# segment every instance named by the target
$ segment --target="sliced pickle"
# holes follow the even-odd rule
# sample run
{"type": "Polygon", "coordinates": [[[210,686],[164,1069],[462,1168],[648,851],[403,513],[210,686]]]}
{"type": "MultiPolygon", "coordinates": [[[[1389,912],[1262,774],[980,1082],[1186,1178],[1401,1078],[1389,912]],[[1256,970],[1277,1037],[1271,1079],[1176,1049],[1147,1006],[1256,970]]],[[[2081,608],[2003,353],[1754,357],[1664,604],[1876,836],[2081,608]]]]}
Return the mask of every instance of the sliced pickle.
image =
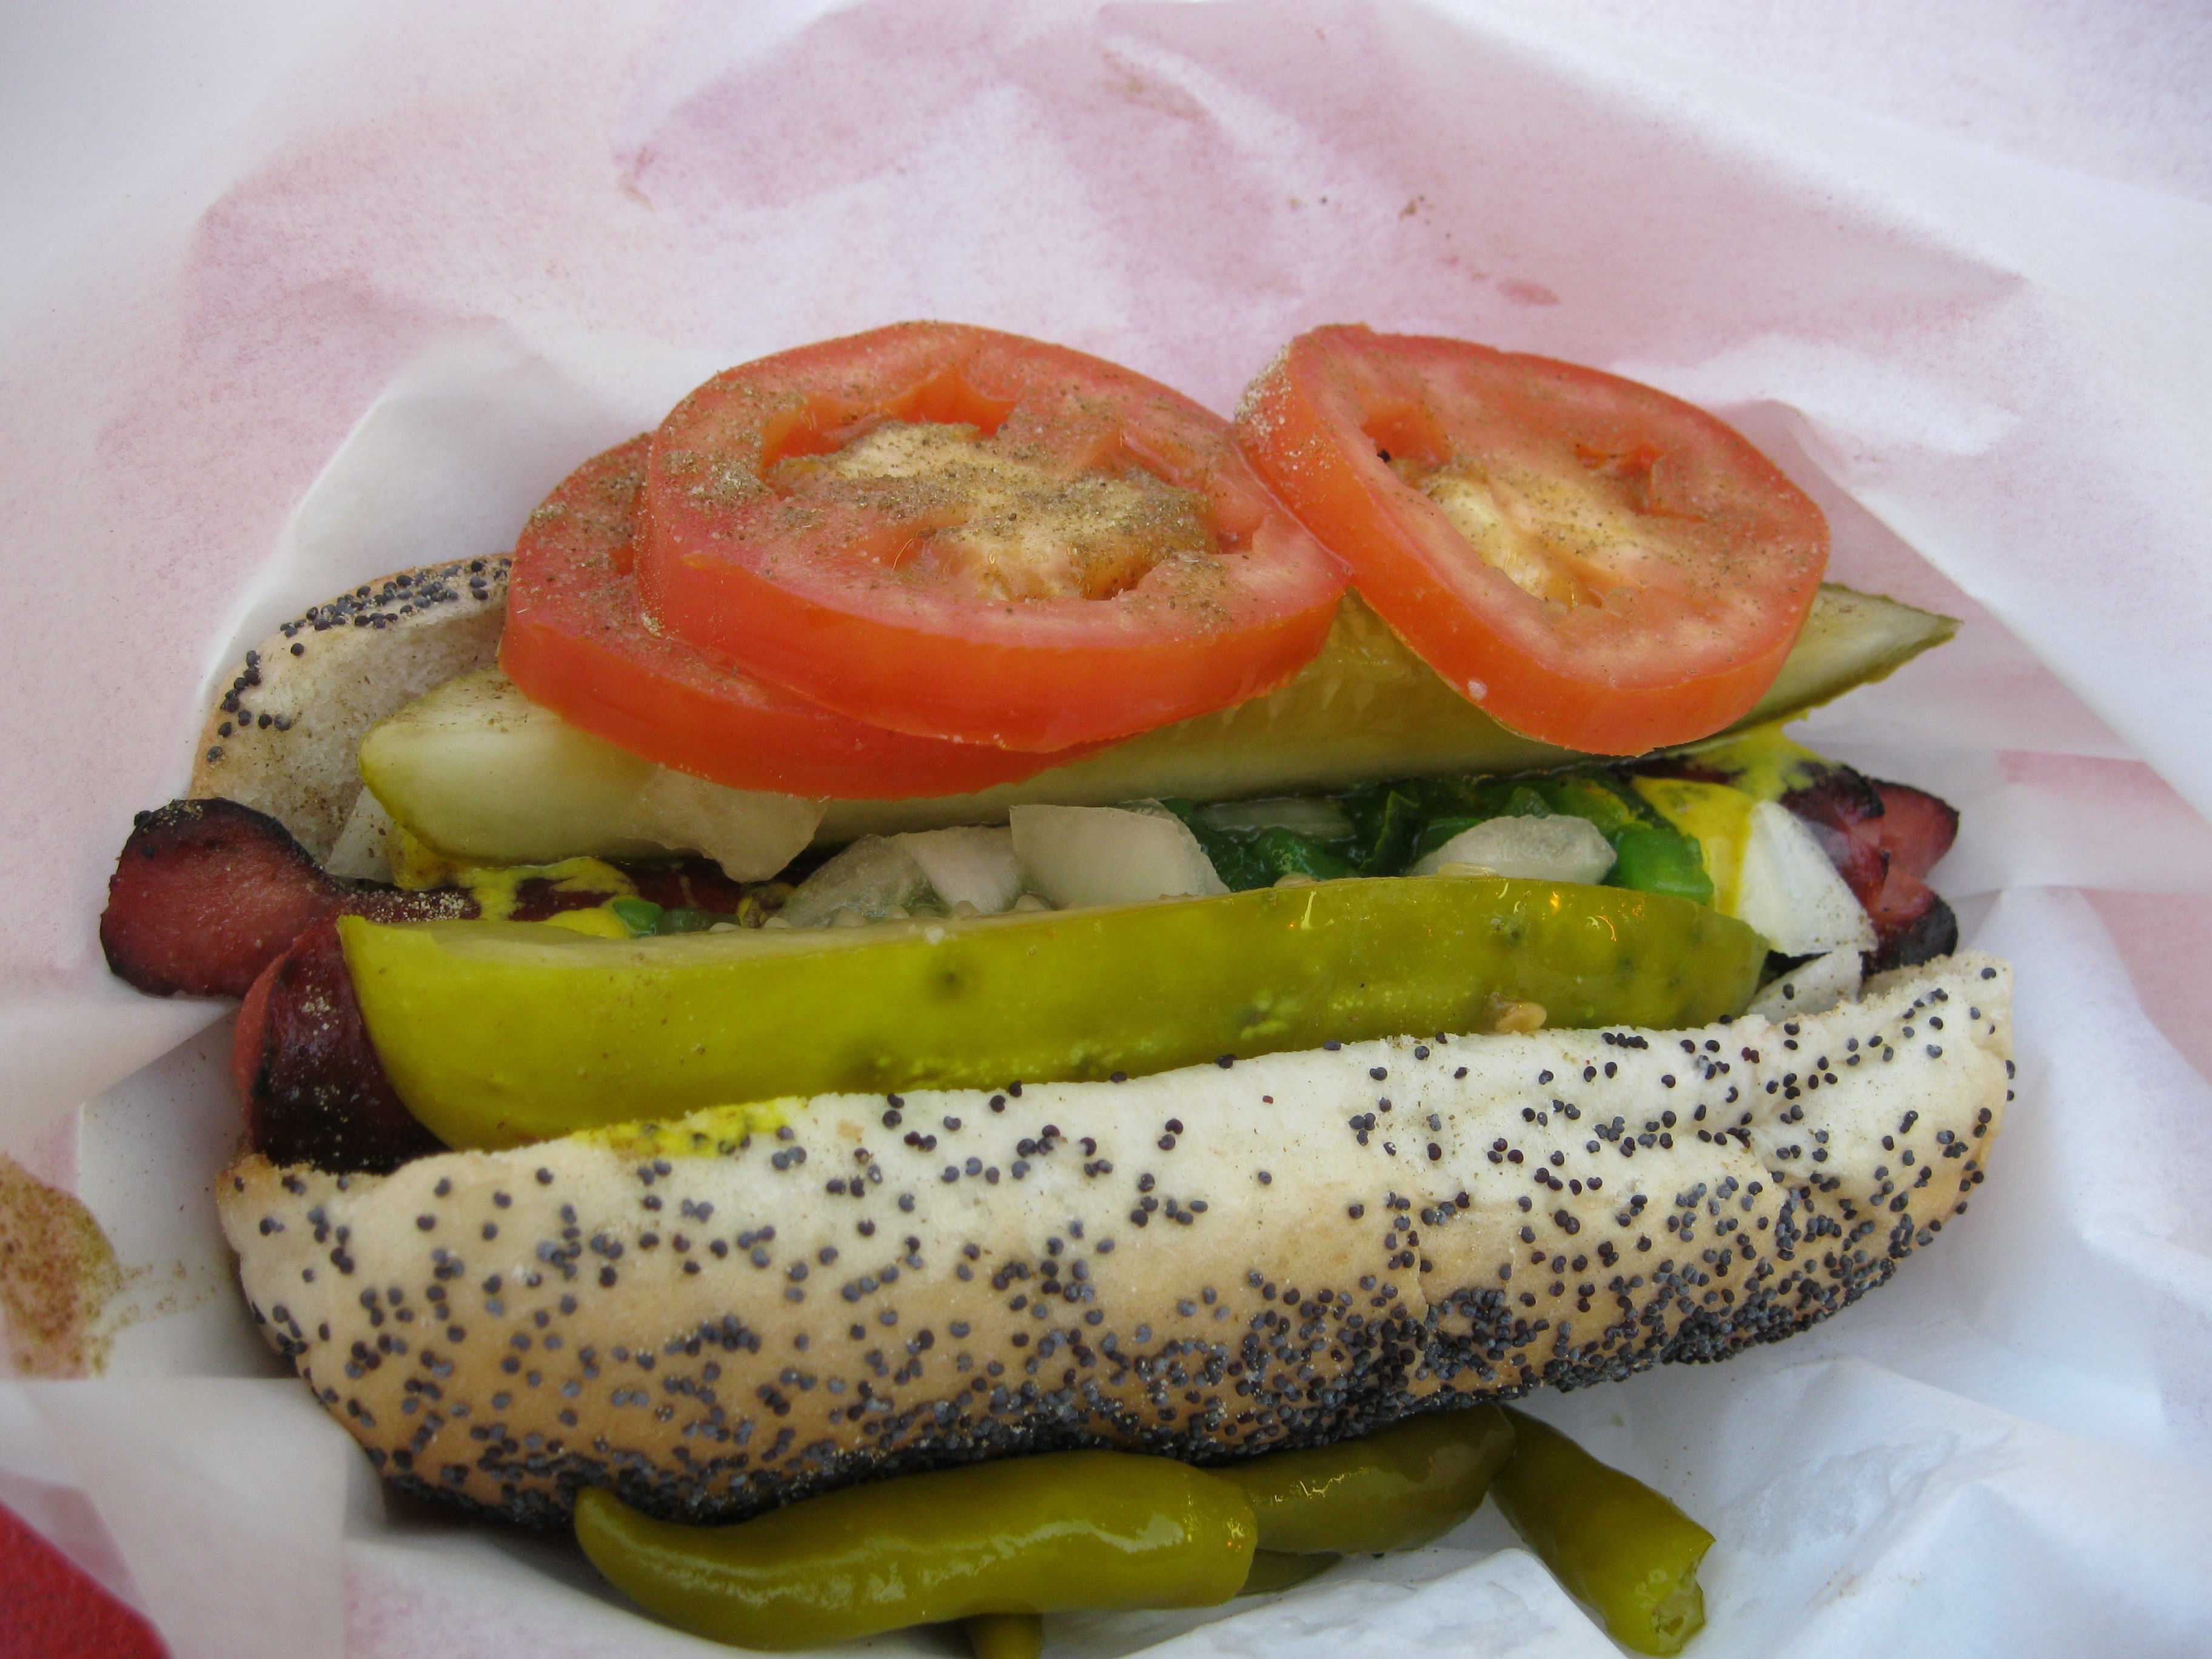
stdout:
{"type": "MultiPolygon", "coordinates": [[[[1154,731],[1024,781],[969,795],[830,803],[812,837],[817,844],[837,845],[862,836],[1006,821],[1013,804],[1109,805],[1140,799],[1223,799],[1331,791],[1395,777],[1563,766],[1585,757],[1511,733],[1458,695],[1415,657],[1357,596],[1346,596],[1323,652],[1283,688],[1246,703],[1154,731]]],[[[494,668],[441,686],[372,731],[362,744],[362,775],[392,817],[427,844],[466,863],[541,863],[577,854],[611,856],[707,833],[700,823],[662,815],[658,836],[640,829],[637,801],[659,769],[532,705],[494,668]]],[[[1822,588],[1798,641],[1771,691],[1736,729],[1791,716],[1889,672],[1956,630],[1953,620],[1832,585],[1822,588]]],[[[812,809],[787,797],[720,791],[739,803],[788,803],[775,828],[812,809]]],[[[752,820],[739,813],[732,844],[749,845],[752,820]]]]}
{"type": "MultiPolygon", "coordinates": [[[[1408,776],[1510,771],[1570,765],[1587,757],[1515,734],[1468,702],[1419,660],[1357,595],[1347,593],[1322,653],[1275,693],[1149,732],[1023,781],[968,795],[888,801],[830,801],[816,839],[831,844],[866,834],[1003,820],[1015,803],[1101,805],[1141,799],[1216,800],[1345,789],[1358,784],[1408,776]]],[[[1732,731],[1793,717],[1887,674],[1957,632],[1956,620],[1830,583],[1822,586],[1797,641],[1771,690],[1732,731]]]]}
{"type": "Polygon", "coordinates": [[[498,668],[487,668],[445,682],[369,731],[360,745],[360,768],[368,791],[403,830],[443,859],[465,866],[538,864],[578,856],[637,857],[668,849],[701,852],[720,862],[733,880],[760,880],[774,875],[808,844],[820,813],[817,802],[779,793],[738,791],[659,767],[578,727],[530,701],[498,668]]]}
{"type": "Polygon", "coordinates": [[[360,765],[365,785],[398,824],[434,851],[465,864],[544,863],[573,856],[629,856],[659,850],[628,826],[629,814],[656,769],[653,763],[611,744],[532,702],[495,667],[445,682],[369,731],[361,742],[360,765]]]}
{"type": "Polygon", "coordinates": [[[1893,599],[1829,583],[1823,585],[1797,640],[1774,682],[1753,710],[1728,730],[1736,732],[1795,718],[1861,686],[1879,682],[1921,653],[1954,637],[1960,626],[1957,619],[1912,607],[1893,599]]]}
{"type": "Polygon", "coordinates": [[[495,1147],[711,1106],[826,1092],[1097,1079],[1393,1034],[1491,1030],[1504,1010],[1540,1006],[1553,1026],[1691,1027],[1741,1010],[1753,994],[1766,946],[1749,927],[1692,902],[1625,890],[1449,876],[1359,879],[1091,910],[892,922],[840,931],[756,930],[605,942],[524,923],[379,924],[348,916],[339,927],[371,1040],[402,1099],[432,1131],[454,1147],[495,1147]]]}

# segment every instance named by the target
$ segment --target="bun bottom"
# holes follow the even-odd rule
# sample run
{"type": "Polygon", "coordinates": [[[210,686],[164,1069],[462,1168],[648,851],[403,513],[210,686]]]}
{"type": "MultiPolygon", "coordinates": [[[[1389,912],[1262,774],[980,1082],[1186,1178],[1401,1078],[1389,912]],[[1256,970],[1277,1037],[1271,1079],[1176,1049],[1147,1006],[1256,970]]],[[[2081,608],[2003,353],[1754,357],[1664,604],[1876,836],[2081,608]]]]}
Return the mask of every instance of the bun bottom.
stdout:
{"type": "Polygon", "coordinates": [[[1424,1408],[1618,1378],[1666,1361],[1711,1361],[1794,1333],[1856,1300],[1966,1207],[2009,1097],[2009,975],[2001,963],[1967,954],[1875,979],[1861,1000],[1780,1024],[1756,1016],[1685,1032],[1576,1031],[1377,1042],[1200,1067],[1126,1082],[823,1097],[411,1163],[388,1176],[337,1176],[246,1158],[221,1181],[221,1212],[256,1320],[389,1480],[526,1523],[563,1522],[579,1488],[603,1486],[657,1516],[714,1522],[859,1480],[1034,1450],[1130,1447],[1204,1463],[1350,1436],[1424,1408]]]}

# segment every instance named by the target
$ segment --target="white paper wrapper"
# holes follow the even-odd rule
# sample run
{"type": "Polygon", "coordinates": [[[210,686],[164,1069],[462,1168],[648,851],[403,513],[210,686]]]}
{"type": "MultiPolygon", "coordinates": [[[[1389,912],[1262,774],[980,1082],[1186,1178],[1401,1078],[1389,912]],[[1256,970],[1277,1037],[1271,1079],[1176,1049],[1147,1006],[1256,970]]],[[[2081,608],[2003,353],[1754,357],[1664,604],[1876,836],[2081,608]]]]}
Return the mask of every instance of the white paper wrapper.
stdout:
{"type": "MultiPolygon", "coordinates": [[[[86,1198],[131,1275],[105,1379],[0,1384],[0,1497],[157,1622],[179,1658],[708,1653],[620,1609],[568,1550],[396,1504],[245,1327],[206,1195],[234,1136],[222,1010],[137,998],[105,976],[92,928],[130,814],[177,793],[208,684],[283,616],[390,568],[499,550],[552,483],[726,362],[913,315],[964,319],[1044,336],[1133,364],[1224,410],[1281,340],[1323,320],[1454,334],[1596,363],[1660,384],[1736,418],[1831,510],[1838,577],[1964,617],[1956,644],[1806,723],[1808,742],[1953,799],[1966,828],[1938,877],[1975,942],[2019,967],[2020,1101],[1974,1212],[1878,1296],[1787,1346],[1537,1406],[1712,1526],[1704,1656],[2199,1651],[2212,1620],[2212,592],[2201,488],[2212,473],[2207,30],[2187,5],[2048,15],[1971,1],[1837,8],[1280,4],[578,4],[103,9],[18,22],[0,112],[25,190],[0,283],[9,325],[0,400],[12,584],[4,816],[16,896],[0,950],[0,1150],[86,1198]]],[[[1362,1639],[1437,1651],[1583,1656],[1607,1645],[1486,1510],[1443,1545],[1216,1614],[1066,1620],[1056,1652],[1323,1655],[1362,1639]]],[[[870,1650],[953,1652],[927,1632],[870,1650]]]]}

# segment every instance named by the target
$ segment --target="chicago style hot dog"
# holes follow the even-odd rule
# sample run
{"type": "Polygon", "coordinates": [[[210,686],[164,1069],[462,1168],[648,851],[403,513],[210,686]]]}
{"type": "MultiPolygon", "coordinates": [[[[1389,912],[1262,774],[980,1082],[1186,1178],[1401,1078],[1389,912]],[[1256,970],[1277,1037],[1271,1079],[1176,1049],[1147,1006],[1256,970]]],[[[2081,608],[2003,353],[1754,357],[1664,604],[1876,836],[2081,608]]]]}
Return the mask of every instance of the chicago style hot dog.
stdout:
{"type": "Polygon", "coordinates": [[[515,556],[390,577],[307,614],[248,656],[208,724],[191,800],[141,817],[102,922],[111,963],[149,991],[246,994],[237,1060],[253,1142],[216,1194],[256,1319],[392,1481],[519,1521],[559,1522],[590,1487],[665,1517],[721,1522],[864,1479],[1017,1454],[1109,1446],[1211,1463],[1351,1436],[1438,1406],[1588,1383],[1782,1338],[1854,1301],[1965,1209],[2010,1095],[2008,971],[1970,953],[1923,878],[1956,825],[1942,802],[1829,765],[1762,726],[1881,673],[1948,633],[1942,620],[1819,584],[1826,536],[1808,501],[1711,417],[1607,376],[1468,347],[1326,330],[1301,341],[1256,386],[1238,432],[1124,370],[985,331],[913,325],[753,364],[702,386],[658,433],[590,462],[535,514],[515,556]]]}

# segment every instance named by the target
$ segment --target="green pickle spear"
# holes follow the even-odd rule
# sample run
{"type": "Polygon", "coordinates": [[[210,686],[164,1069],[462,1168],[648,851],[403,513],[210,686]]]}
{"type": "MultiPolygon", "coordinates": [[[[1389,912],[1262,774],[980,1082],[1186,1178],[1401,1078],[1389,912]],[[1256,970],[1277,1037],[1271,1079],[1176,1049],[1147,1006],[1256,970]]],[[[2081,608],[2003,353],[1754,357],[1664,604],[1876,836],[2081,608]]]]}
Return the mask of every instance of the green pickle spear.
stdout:
{"type": "Polygon", "coordinates": [[[824,1092],[1091,1079],[1389,1035],[1490,1030],[1504,1006],[1534,1002],[1552,1027],[1697,1025],[1741,1010],[1754,990],[1766,946],[1749,927],[1688,900],[1626,890],[1471,877],[1352,879],[1138,905],[815,930],[747,930],[616,941],[529,923],[339,921],[346,956],[372,1042],[402,1101],[452,1147],[498,1147],[642,1118],[824,1092]]]}
{"type": "Polygon", "coordinates": [[[1261,1551],[1301,1556],[1330,1553],[1378,1553],[1425,1545],[1466,1519],[1479,1504],[1514,1446],[1514,1430],[1497,1407],[1484,1406],[1413,1417],[1358,1439],[1329,1446],[1273,1453],[1213,1471],[1239,1486],[1254,1504],[1261,1551]]]}
{"type": "MultiPolygon", "coordinates": [[[[579,1494],[574,1532],[585,1553],[609,1582],[651,1613],[684,1631],[744,1647],[783,1650],[846,1641],[915,1624],[1080,1610],[1216,1606],[1235,1595],[1249,1577],[1256,1533],[1251,1506],[1237,1486],[1171,1460],[1106,1450],[1046,1454],[912,1476],[830,1492],[728,1527],[695,1527],[650,1519],[603,1490],[579,1494]]],[[[981,1641],[1003,1642],[1019,1635],[993,1622],[979,1632],[981,1641]]]]}
{"type": "Polygon", "coordinates": [[[1513,1450],[1492,1492],[1506,1519],[1573,1595],[1599,1613],[1613,1640],[1639,1654],[1676,1655],[1705,1625],[1703,1594],[1695,1574],[1713,1536],[1660,1493],[1596,1460],[1559,1431],[1522,1413],[1508,1410],[1516,1437],[1513,1450]]]}

